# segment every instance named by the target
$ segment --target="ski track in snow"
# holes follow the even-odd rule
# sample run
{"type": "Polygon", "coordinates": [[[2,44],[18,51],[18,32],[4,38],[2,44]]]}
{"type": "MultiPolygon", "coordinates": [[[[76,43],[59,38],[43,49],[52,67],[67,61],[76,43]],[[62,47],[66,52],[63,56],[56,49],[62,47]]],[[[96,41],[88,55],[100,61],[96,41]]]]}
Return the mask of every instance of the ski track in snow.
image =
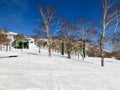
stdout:
{"type": "Polygon", "coordinates": [[[8,58],[0,58],[0,90],[120,90],[120,61],[115,60],[106,58],[105,61],[105,67],[101,67],[100,64],[100,58],[96,58],[88,57],[83,62],[81,58],[79,62],[77,59],[77,56],[73,56],[72,59],[67,59],[66,56],[61,56],[61,55],[54,52],[53,53],[51,58],[47,56],[47,51],[43,49],[42,48],[41,53],[38,53],[38,48],[36,48],[36,46],[31,45],[30,49],[21,51],[22,50],[16,50],[12,49],[12,51],[8,52],[4,51],[0,51],[0,56],[18,55],[18,57],[8,58]]]}

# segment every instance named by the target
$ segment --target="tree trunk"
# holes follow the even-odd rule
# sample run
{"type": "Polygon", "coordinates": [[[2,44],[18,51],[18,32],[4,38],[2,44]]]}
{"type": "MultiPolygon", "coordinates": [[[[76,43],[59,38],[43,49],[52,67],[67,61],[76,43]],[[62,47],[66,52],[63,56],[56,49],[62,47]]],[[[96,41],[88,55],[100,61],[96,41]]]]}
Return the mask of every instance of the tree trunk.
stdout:
{"type": "Polygon", "coordinates": [[[71,59],[71,48],[70,41],[67,41],[66,47],[67,51],[67,58],[70,59],[71,59]]]}
{"type": "Polygon", "coordinates": [[[11,51],[11,43],[9,46],[9,51],[11,51]]]}
{"type": "Polygon", "coordinates": [[[51,57],[51,42],[50,38],[51,40],[49,33],[49,28],[48,24],[45,24],[47,36],[48,38],[48,44],[47,42],[48,46],[48,56],[51,57]]]}
{"type": "Polygon", "coordinates": [[[71,59],[71,55],[69,51],[66,53],[68,54],[67,58],[70,59],[71,59]]]}
{"type": "Polygon", "coordinates": [[[2,50],[2,43],[0,46],[0,50],[2,50]]]}
{"type": "Polygon", "coordinates": [[[102,49],[101,51],[101,65],[103,68],[104,64],[104,53],[102,49]]]}
{"type": "Polygon", "coordinates": [[[79,60],[79,52],[78,54],[78,62],[79,60]]]}
{"type": "Polygon", "coordinates": [[[50,37],[48,37],[48,56],[51,57],[51,44],[50,37]]]}
{"type": "Polygon", "coordinates": [[[8,51],[8,45],[6,45],[6,51],[8,51]]]}
{"type": "Polygon", "coordinates": [[[104,64],[104,55],[103,46],[103,42],[104,32],[101,37],[100,44],[101,57],[101,65],[103,68],[104,64]]]}
{"type": "Polygon", "coordinates": [[[39,54],[41,52],[40,49],[40,45],[39,48],[39,54]]]}
{"type": "Polygon", "coordinates": [[[49,57],[51,57],[51,45],[48,46],[49,57]]]}

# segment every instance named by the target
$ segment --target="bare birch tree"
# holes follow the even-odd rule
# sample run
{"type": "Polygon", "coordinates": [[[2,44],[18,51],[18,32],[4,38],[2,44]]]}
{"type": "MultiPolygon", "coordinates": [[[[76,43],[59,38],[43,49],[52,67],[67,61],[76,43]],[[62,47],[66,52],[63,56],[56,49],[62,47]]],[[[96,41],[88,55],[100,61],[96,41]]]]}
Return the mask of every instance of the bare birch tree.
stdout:
{"type": "Polygon", "coordinates": [[[114,35],[117,30],[117,29],[119,22],[119,12],[120,8],[119,10],[119,5],[116,5],[115,2],[117,0],[102,0],[101,6],[102,8],[102,30],[101,28],[102,31],[101,32],[99,44],[101,53],[101,65],[103,68],[104,64],[104,48],[105,42],[107,42],[112,36],[113,35],[114,35]]]}
{"type": "Polygon", "coordinates": [[[73,45],[73,37],[72,39],[73,31],[72,33],[73,29],[73,23],[66,18],[62,17],[64,18],[61,18],[61,24],[58,25],[60,25],[59,28],[60,26],[60,31],[58,32],[60,36],[62,36],[64,38],[65,44],[65,50],[67,54],[67,58],[70,59],[71,58],[71,54],[73,45]]]}
{"type": "Polygon", "coordinates": [[[94,24],[93,20],[84,18],[78,18],[76,21],[76,26],[77,32],[76,30],[77,34],[76,33],[77,37],[81,39],[81,45],[82,43],[81,48],[82,51],[80,52],[82,52],[81,55],[84,61],[83,49],[83,45],[84,45],[86,40],[90,40],[92,36],[92,40],[93,38],[93,33],[95,38],[95,36],[96,32],[94,28],[95,26],[95,22],[94,24]]]}
{"type": "Polygon", "coordinates": [[[45,28],[47,34],[48,42],[48,49],[49,57],[51,57],[51,42],[50,29],[50,24],[51,24],[54,17],[55,17],[56,9],[57,8],[53,7],[49,4],[48,4],[45,6],[44,6],[41,4],[39,4],[39,10],[41,14],[42,18],[45,28]]]}
{"type": "Polygon", "coordinates": [[[38,25],[37,26],[35,30],[34,30],[36,38],[36,43],[39,48],[39,54],[41,51],[41,46],[42,42],[41,38],[46,34],[45,32],[45,28],[43,23],[42,23],[38,25]]]}

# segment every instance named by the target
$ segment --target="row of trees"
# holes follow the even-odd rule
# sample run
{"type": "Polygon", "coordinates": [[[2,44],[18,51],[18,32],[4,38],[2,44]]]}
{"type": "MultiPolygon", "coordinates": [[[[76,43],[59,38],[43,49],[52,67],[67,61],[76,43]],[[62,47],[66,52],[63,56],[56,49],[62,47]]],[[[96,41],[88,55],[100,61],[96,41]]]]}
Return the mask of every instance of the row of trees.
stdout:
{"type": "Polygon", "coordinates": [[[81,39],[82,43],[81,47],[82,45],[83,47],[83,42],[87,39],[92,40],[90,41],[95,41],[94,44],[98,44],[99,46],[100,51],[101,55],[101,66],[104,66],[104,48],[105,44],[112,41],[113,36],[117,31],[119,25],[120,9],[120,5],[116,4],[115,0],[101,0],[101,11],[100,9],[101,15],[100,22],[95,22],[95,21],[90,19],[78,18],[74,21],[71,21],[66,18],[62,16],[57,15],[56,12],[56,8],[48,4],[45,6],[41,4],[39,4],[39,10],[41,14],[41,21],[39,25],[39,31],[36,31],[40,33],[37,35],[41,36],[43,31],[46,32],[46,35],[48,39],[48,52],[50,57],[51,55],[51,37],[54,36],[53,32],[51,35],[51,31],[55,31],[55,35],[56,35],[62,36],[65,40],[67,47],[66,46],[67,50],[68,58],[70,58],[71,49],[72,41],[73,40],[81,39]]]}
{"type": "Polygon", "coordinates": [[[82,43],[83,45],[83,41],[88,38],[91,38],[93,34],[97,33],[96,32],[94,27],[95,27],[95,22],[94,24],[93,20],[89,19],[78,18],[77,20],[73,21],[71,21],[63,16],[59,16],[55,17],[55,15],[56,9],[48,4],[47,3],[46,7],[43,7],[42,4],[39,4],[39,7],[41,15],[43,20],[39,26],[39,30],[36,30],[36,32],[39,38],[40,37],[41,37],[44,31],[45,33],[46,31],[46,34],[48,38],[48,48],[49,56],[51,56],[51,39],[52,41],[51,37],[54,36],[62,36],[67,45],[67,50],[68,58],[70,58],[71,47],[72,41],[73,40],[75,40],[82,39],[82,43]],[[52,29],[55,32],[51,34],[52,29]]]}

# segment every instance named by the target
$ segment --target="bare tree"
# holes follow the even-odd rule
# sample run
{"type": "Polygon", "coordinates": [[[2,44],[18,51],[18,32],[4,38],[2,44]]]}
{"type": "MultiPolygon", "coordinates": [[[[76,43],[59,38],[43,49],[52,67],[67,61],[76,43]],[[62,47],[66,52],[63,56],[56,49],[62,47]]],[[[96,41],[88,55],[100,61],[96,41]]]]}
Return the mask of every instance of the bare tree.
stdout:
{"type": "Polygon", "coordinates": [[[45,28],[43,23],[42,23],[38,25],[37,26],[35,30],[34,30],[36,37],[36,42],[38,43],[36,43],[39,48],[39,54],[41,52],[40,48],[41,50],[41,46],[42,42],[41,39],[43,36],[45,32],[45,28]]]}
{"type": "Polygon", "coordinates": [[[111,44],[113,47],[113,56],[120,60],[120,33],[117,33],[112,40],[111,44]]]}
{"type": "Polygon", "coordinates": [[[51,55],[51,42],[50,29],[50,24],[51,24],[54,17],[55,17],[56,9],[57,8],[53,7],[49,4],[45,5],[47,6],[45,7],[41,4],[39,4],[39,10],[41,14],[45,28],[47,34],[48,42],[48,46],[49,58],[51,55]]]}
{"type": "MultiPolygon", "coordinates": [[[[11,42],[10,37],[9,39],[7,33],[8,31],[4,29],[3,29],[1,30],[0,31],[0,48],[2,51],[2,45],[6,46],[6,51],[8,51],[8,47],[11,47],[10,46],[10,40],[11,42]]],[[[10,49],[11,48],[9,48],[9,49],[10,49]]]]}
{"type": "Polygon", "coordinates": [[[92,19],[80,18],[79,17],[76,21],[76,26],[77,32],[76,30],[77,33],[76,34],[79,39],[81,39],[81,45],[82,43],[81,48],[82,51],[80,52],[82,52],[81,55],[83,58],[84,61],[84,55],[83,54],[84,50],[82,50],[86,47],[84,47],[86,40],[90,40],[92,36],[92,40],[93,38],[93,34],[95,38],[96,32],[94,26],[95,28],[95,24],[92,19]]]}
{"type": "Polygon", "coordinates": [[[102,31],[101,32],[99,44],[100,44],[101,58],[101,66],[104,66],[104,48],[103,50],[105,43],[106,42],[113,36],[111,35],[114,35],[117,30],[117,29],[119,22],[119,12],[120,8],[119,10],[119,5],[117,5],[115,4],[115,0],[102,0],[102,5],[101,3],[102,11],[102,30],[101,28],[102,31]]]}
{"type": "Polygon", "coordinates": [[[3,30],[0,30],[0,50],[2,50],[2,47],[4,43],[6,38],[7,38],[7,35],[3,33],[3,30]]]}
{"type": "Polygon", "coordinates": [[[11,40],[8,38],[3,39],[6,40],[4,42],[6,46],[6,51],[10,50],[10,44],[11,40]]]}
{"type": "Polygon", "coordinates": [[[60,36],[62,36],[65,42],[65,50],[68,56],[67,57],[69,60],[71,58],[71,54],[73,45],[73,36],[72,38],[74,28],[73,27],[73,23],[67,19],[63,17],[62,16],[61,21],[63,23],[59,24],[62,26],[60,26],[61,28],[59,32],[58,32],[60,36]]]}

